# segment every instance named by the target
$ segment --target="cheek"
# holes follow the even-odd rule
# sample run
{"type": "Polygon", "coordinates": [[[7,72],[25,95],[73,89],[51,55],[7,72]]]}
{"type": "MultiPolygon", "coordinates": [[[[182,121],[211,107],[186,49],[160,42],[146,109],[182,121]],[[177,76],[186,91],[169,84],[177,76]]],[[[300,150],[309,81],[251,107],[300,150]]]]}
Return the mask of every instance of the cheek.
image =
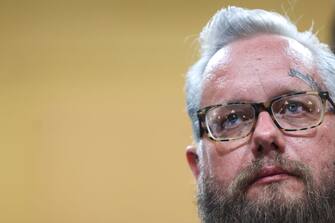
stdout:
{"type": "Polygon", "coordinates": [[[245,153],[246,150],[242,148],[233,149],[226,153],[221,152],[228,148],[221,148],[224,146],[221,144],[210,143],[212,144],[206,146],[205,154],[204,159],[204,164],[205,170],[209,176],[214,177],[222,186],[226,187],[230,184],[243,168],[250,164],[251,157],[249,157],[250,153],[245,153]]]}
{"type": "Polygon", "coordinates": [[[310,168],[315,179],[317,183],[320,183],[320,179],[324,176],[327,176],[334,171],[335,149],[335,138],[333,134],[334,130],[334,127],[330,127],[328,122],[328,126],[323,124],[318,128],[316,130],[315,136],[311,137],[290,137],[287,141],[287,154],[290,159],[296,160],[301,162],[310,168]]]}

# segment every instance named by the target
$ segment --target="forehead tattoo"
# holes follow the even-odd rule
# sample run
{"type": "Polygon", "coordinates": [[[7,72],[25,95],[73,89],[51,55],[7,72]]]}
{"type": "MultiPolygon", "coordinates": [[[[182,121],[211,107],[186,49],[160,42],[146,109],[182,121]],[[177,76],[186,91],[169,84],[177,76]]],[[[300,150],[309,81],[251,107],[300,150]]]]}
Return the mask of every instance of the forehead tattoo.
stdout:
{"type": "Polygon", "coordinates": [[[320,91],[321,89],[317,82],[309,75],[308,74],[304,74],[299,71],[294,69],[290,69],[289,74],[289,76],[294,77],[296,77],[302,80],[307,84],[314,90],[316,90],[320,91]]]}

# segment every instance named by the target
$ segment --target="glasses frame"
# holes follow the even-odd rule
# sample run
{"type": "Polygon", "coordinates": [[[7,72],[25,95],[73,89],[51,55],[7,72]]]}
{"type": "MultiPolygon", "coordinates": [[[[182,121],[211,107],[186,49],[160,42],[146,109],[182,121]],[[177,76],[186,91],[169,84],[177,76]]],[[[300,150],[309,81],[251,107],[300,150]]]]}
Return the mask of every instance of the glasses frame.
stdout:
{"type": "Polygon", "coordinates": [[[248,136],[254,131],[257,120],[260,112],[265,111],[269,113],[271,118],[275,124],[278,128],[284,131],[300,131],[309,129],[314,128],[318,126],[323,122],[326,106],[327,100],[333,107],[332,111],[334,112],[335,108],[335,103],[330,97],[328,91],[300,91],[302,92],[297,92],[280,95],[273,98],[268,101],[264,102],[257,103],[243,102],[232,102],[213,105],[207,106],[198,110],[197,113],[199,124],[200,138],[205,134],[212,140],[217,141],[230,141],[240,139],[248,136]],[[312,95],[316,95],[320,97],[323,106],[323,110],[320,121],[316,124],[312,126],[304,128],[296,129],[289,129],[281,127],[274,116],[271,107],[274,102],[284,97],[299,95],[303,94],[312,95]],[[237,104],[246,104],[250,105],[254,108],[255,112],[255,120],[253,125],[249,133],[245,135],[235,138],[226,138],[222,139],[214,137],[211,132],[206,119],[207,112],[212,109],[223,106],[228,105],[235,105],[237,104]]]}

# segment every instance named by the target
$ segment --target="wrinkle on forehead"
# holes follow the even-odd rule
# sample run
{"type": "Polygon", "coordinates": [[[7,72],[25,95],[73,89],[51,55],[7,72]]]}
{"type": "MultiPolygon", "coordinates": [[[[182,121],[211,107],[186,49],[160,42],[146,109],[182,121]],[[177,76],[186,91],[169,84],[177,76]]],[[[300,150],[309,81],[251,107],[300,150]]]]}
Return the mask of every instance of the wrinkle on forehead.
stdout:
{"type": "MultiPolygon", "coordinates": [[[[260,98],[275,96],[280,91],[284,92],[291,89],[296,90],[309,89],[311,86],[303,79],[298,76],[289,75],[290,69],[295,69],[304,74],[316,74],[315,69],[313,58],[311,51],[298,42],[282,36],[269,34],[261,35],[235,41],[226,46],[217,52],[209,61],[204,73],[202,99],[201,104],[204,105],[219,103],[226,100],[242,99],[251,100],[260,100],[260,98]],[[297,79],[298,82],[292,81],[297,79]]],[[[317,74],[314,79],[319,81],[317,74]]]]}

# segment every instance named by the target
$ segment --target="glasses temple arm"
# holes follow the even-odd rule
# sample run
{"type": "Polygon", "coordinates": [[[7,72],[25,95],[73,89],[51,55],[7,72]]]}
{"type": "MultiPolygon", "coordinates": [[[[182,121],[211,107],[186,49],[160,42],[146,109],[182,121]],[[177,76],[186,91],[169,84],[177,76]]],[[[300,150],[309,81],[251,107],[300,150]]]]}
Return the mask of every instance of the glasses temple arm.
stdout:
{"type": "Polygon", "coordinates": [[[327,97],[328,100],[332,106],[332,111],[335,112],[335,104],[333,100],[332,100],[330,96],[327,97]]]}

